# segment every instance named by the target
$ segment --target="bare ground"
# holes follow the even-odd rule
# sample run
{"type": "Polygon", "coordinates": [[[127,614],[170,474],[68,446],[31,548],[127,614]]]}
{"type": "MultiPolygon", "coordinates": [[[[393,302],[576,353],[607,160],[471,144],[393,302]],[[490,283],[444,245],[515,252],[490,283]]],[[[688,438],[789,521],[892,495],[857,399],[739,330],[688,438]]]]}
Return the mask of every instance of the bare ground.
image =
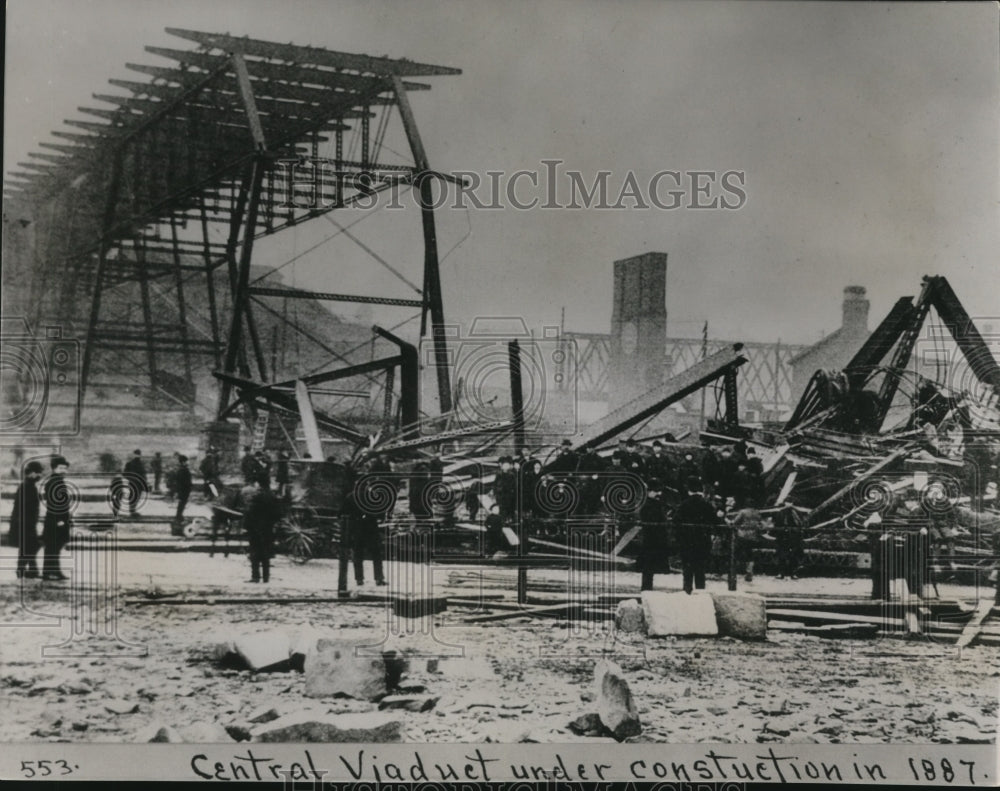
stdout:
{"type": "MultiPolygon", "coordinates": [[[[219,666],[209,656],[210,647],[228,632],[313,629],[320,633],[397,648],[413,656],[402,684],[422,687],[439,701],[427,712],[400,711],[407,742],[583,740],[565,728],[572,719],[592,711],[593,666],[598,657],[610,655],[624,670],[644,725],[640,740],[671,742],[995,743],[1000,683],[1000,649],[974,646],[960,651],[937,642],[889,640],[834,640],[772,631],[766,643],[746,643],[729,639],[616,639],[608,624],[586,626],[567,621],[521,618],[490,625],[463,624],[472,609],[449,608],[428,632],[407,632],[421,622],[393,620],[384,605],[355,603],[277,603],[284,597],[329,595],[335,585],[335,562],[318,560],[298,568],[279,557],[270,588],[247,584],[246,558],[184,553],[121,552],[118,556],[117,641],[88,637],[90,610],[71,607],[72,586],[13,580],[11,549],[0,553],[0,664],[0,743],[42,741],[131,742],[148,739],[150,728],[169,724],[193,742],[248,726],[248,714],[263,705],[284,714],[307,708],[335,712],[377,710],[377,703],[344,698],[312,699],[304,697],[304,677],[298,672],[260,674],[219,666]],[[276,603],[135,605],[124,601],[150,595],[273,596],[276,603]],[[460,654],[471,658],[444,673],[429,673],[423,654],[460,654]],[[84,634],[50,657],[42,649],[63,642],[73,631],[84,634]],[[146,655],[138,655],[123,642],[139,643],[146,655]]],[[[757,578],[748,588],[757,592],[863,594],[866,581],[845,579],[784,581],[757,578]]],[[[617,590],[637,590],[637,575],[625,573],[615,579],[617,590]]],[[[454,567],[435,572],[435,590],[448,590],[454,567]]],[[[658,588],[677,588],[676,574],[657,578],[658,588]]],[[[560,572],[538,572],[531,577],[556,582],[560,572]]],[[[400,580],[414,569],[393,568],[392,579],[400,580]]],[[[725,588],[724,580],[710,579],[709,590],[725,588]]],[[[976,595],[957,588],[942,595],[976,595]]],[[[501,592],[494,578],[488,593],[501,592]]]]}

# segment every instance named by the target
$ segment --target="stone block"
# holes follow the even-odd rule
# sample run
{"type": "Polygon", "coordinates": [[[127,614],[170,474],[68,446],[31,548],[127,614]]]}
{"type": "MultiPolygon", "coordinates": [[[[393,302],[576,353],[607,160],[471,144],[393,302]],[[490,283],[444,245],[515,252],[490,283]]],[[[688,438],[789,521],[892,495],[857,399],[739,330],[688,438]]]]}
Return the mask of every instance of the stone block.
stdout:
{"type": "Polygon", "coordinates": [[[615,617],[615,625],[618,630],[624,632],[642,632],[645,628],[645,620],[643,608],[637,599],[629,599],[620,602],[616,610],[615,617]]]}
{"type": "Polygon", "coordinates": [[[670,593],[657,591],[642,591],[641,598],[647,635],[651,637],[680,636],[717,636],[719,632],[712,597],[705,593],[688,594],[683,592],[670,593]]]}
{"type": "Polygon", "coordinates": [[[305,668],[305,694],[310,697],[325,697],[341,695],[370,700],[386,694],[389,688],[387,665],[382,653],[370,647],[363,647],[350,642],[325,639],[317,641],[316,652],[306,657],[305,668]]]}
{"type": "Polygon", "coordinates": [[[719,636],[731,636],[740,640],[756,641],[766,640],[767,622],[765,601],[763,597],[755,594],[731,592],[710,594],[714,604],[719,636]]]}
{"type": "Polygon", "coordinates": [[[258,672],[275,672],[288,671],[290,667],[290,641],[286,632],[279,630],[273,630],[240,636],[234,643],[238,654],[249,669],[258,672]]]}

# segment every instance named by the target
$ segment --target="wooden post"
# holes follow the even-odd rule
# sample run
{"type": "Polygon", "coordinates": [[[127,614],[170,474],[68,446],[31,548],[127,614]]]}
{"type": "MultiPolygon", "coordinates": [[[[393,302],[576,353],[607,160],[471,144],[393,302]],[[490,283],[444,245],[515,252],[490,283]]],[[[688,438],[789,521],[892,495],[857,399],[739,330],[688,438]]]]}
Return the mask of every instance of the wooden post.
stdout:
{"type": "Polygon", "coordinates": [[[730,591],[737,591],[737,585],[736,550],[736,537],[737,531],[735,525],[730,525],[729,528],[730,533],[729,538],[729,561],[728,568],[727,589],[730,591]]]}
{"type": "Polygon", "coordinates": [[[349,555],[350,539],[350,526],[349,521],[345,519],[341,525],[340,538],[338,550],[338,596],[345,599],[348,595],[349,555]]]}

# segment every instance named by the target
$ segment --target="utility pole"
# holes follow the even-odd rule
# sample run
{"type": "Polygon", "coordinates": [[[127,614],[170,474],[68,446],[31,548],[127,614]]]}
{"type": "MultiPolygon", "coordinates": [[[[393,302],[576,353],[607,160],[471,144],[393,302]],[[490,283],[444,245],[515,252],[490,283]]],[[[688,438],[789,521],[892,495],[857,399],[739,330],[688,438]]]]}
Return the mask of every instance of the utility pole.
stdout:
{"type": "MultiPolygon", "coordinates": [[[[702,387],[701,394],[700,421],[699,422],[699,433],[705,430],[705,425],[706,392],[702,387]]],[[[703,325],[701,355],[703,361],[707,356],[708,321],[706,320],[703,325]]]]}

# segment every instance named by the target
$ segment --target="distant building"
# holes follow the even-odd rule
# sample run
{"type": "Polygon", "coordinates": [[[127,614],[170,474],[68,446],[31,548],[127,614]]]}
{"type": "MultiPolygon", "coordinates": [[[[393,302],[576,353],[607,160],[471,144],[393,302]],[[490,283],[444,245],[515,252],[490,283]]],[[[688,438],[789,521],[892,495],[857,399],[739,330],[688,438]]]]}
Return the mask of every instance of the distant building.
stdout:
{"type": "Polygon", "coordinates": [[[868,327],[869,302],[866,297],[866,289],[861,286],[849,286],[844,289],[842,325],[839,329],[790,358],[789,363],[792,367],[792,405],[797,404],[809,381],[817,370],[842,370],[871,334],[868,327]]]}

